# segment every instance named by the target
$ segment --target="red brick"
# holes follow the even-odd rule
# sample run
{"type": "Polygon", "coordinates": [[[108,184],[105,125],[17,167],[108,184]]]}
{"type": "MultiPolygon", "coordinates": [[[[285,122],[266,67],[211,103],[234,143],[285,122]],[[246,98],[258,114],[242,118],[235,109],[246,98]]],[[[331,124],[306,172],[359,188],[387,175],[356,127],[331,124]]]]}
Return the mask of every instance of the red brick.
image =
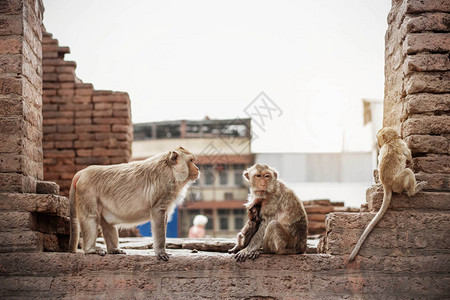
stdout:
{"type": "Polygon", "coordinates": [[[58,95],[63,96],[73,96],[74,94],[74,90],[72,89],[60,89],[57,91],[58,95]]]}
{"type": "Polygon", "coordinates": [[[62,117],[58,118],[49,118],[46,120],[46,124],[49,125],[73,125],[74,121],[74,118],[72,117],[68,118],[70,117],[65,118],[62,117]]]}
{"type": "Polygon", "coordinates": [[[127,125],[118,125],[114,124],[112,127],[112,131],[115,132],[130,132],[132,128],[132,125],[131,124],[127,125]]]}
{"type": "Polygon", "coordinates": [[[49,149],[54,149],[55,147],[54,141],[43,141],[43,148],[44,150],[49,149]]]}
{"type": "Polygon", "coordinates": [[[81,141],[79,140],[74,142],[74,148],[77,149],[89,148],[100,147],[103,145],[103,142],[99,141],[91,141],[93,140],[81,141]]]}
{"type": "MultiPolygon", "coordinates": [[[[62,82],[74,82],[75,80],[75,74],[62,73],[57,75],[59,81],[62,82]]],[[[74,95],[75,93],[73,89],[71,89],[71,95],[74,95]]]]}
{"type": "Polygon", "coordinates": [[[89,165],[98,164],[100,165],[109,164],[110,162],[109,158],[105,157],[77,157],[75,160],[77,165],[78,164],[89,165]]]}
{"type": "Polygon", "coordinates": [[[112,103],[95,103],[94,106],[94,110],[111,110],[113,107],[112,103]]]}
{"type": "Polygon", "coordinates": [[[61,88],[64,89],[74,89],[75,85],[75,83],[73,82],[61,82],[60,85],[61,88]]]}
{"type": "Polygon", "coordinates": [[[113,114],[113,110],[111,109],[109,110],[97,110],[92,112],[92,115],[95,117],[111,117],[113,114]]]}
{"type": "Polygon", "coordinates": [[[43,118],[71,118],[74,116],[74,112],[68,111],[44,111],[43,114],[43,118]]]}
{"type": "Polygon", "coordinates": [[[70,66],[65,65],[61,66],[57,66],[56,68],[56,72],[59,73],[65,73],[74,74],[75,68],[74,66],[70,66]]]}
{"type": "Polygon", "coordinates": [[[56,141],[54,142],[55,144],[55,148],[60,149],[73,149],[73,142],[71,141],[56,141]]]}
{"type": "Polygon", "coordinates": [[[116,110],[128,110],[129,108],[129,104],[115,103],[113,105],[113,109],[116,110]]]}
{"type": "Polygon", "coordinates": [[[77,94],[76,96],[72,98],[73,103],[82,103],[84,104],[91,103],[91,97],[87,95],[79,95],[77,94]]]}
{"type": "MultiPolygon", "coordinates": [[[[74,133],[75,131],[75,126],[73,125],[59,125],[58,123],[57,128],[57,132],[60,133],[74,133]]],[[[69,139],[72,140],[74,139],[69,139]]]]}
{"type": "Polygon", "coordinates": [[[110,125],[80,125],[76,126],[76,131],[77,133],[81,133],[94,132],[92,133],[101,132],[110,132],[111,128],[110,129],[110,125]]]}
{"type": "Polygon", "coordinates": [[[75,116],[76,118],[91,117],[93,113],[92,111],[75,111],[75,116]]]}
{"type": "Polygon", "coordinates": [[[85,125],[92,124],[92,119],[90,118],[75,118],[75,124],[78,125],[85,125]]]}
{"type": "Polygon", "coordinates": [[[131,122],[126,118],[117,118],[119,117],[112,118],[98,117],[94,117],[93,119],[93,123],[96,124],[128,124],[131,122]]]}
{"type": "Polygon", "coordinates": [[[77,157],[91,157],[92,155],[92,149],[80,149],[76,150],[77,157]]]}
{"type": "Polygon", "coordinates": [[[129,118],[130,116],[130,112],[127,110],[114,110],[113,113],[113,117],[124,117],[129,118]]]}
{"type": "Polygon", "coordinates": [[[45,152],[45,156],[49,158],[74,158],[75,156],[75,152],[72,150],[49,150],[45,152]]]}

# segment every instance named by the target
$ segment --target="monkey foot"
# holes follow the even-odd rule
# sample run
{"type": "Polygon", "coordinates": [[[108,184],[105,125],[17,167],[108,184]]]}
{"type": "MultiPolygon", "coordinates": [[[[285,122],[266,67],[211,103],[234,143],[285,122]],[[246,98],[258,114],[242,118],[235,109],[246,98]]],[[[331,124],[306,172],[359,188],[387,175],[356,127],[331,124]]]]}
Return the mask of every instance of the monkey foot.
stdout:
{"type": "Polygon", "coordinates": [[[237,253],[240,249],[238,247],[234,247],[230,249],[229,248],[228,253],[233,254],[237,253]]]}
{"type": "Polygon", "coordinates": [[[235,256],[236,261],[242,262],[249,258],[253,260],[260,256],[261,251],[255,250],[257,251],[250,251],[240,250],[235,256]]]}
{"type": "Polygon", "coordinates": [[[165,253],[157,253],[156,255],[158,260],[162,260],[167,261],[169,260],[169,256],[168,254],[164,252],[165,253]]]}
{"type": "Polygon", "coordinates": [[[126,252],[125,251],[118,248],[113,248],[115,249],[108,250],[108,254],[126,254],[126,252]]]}
{"type": "Polygon", "coordinates": [[[100,247],[94,247],[90,249],[86,251],[85,250],[85,254],[97,254],[101,256],[105,256],[107,252],[104,249],[100,247]]]}

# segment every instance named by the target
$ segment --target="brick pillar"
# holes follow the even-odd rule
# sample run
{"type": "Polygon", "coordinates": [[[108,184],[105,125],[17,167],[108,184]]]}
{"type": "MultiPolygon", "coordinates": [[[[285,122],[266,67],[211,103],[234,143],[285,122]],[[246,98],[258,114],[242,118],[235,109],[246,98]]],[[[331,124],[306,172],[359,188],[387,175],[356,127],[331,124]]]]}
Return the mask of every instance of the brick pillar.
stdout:
{"type": "Polygon", "coordinates": [[[43,175],[42,158],[42,117],[41,113],[42,105],[42,61],[41,46],[42,36],[41,27],[44,7],[41,0],[5,0],[0,3],[0,103],[1,108],[0,113],[0,191],[25,192],[36,192],[36,180],[42,179],[43,175]]]}
{"type": "Polygon", "coordinates": [[[419,180],[427,180],[429,185],[426,189],[439,190],[449,190],[448,184],[450,171],[449,143],[450,135],[450,63],[449,59],[450,43],[450,2],[434,0],[425,1],[413,0],[394,0],[388,18],[389,27],[386,36],[385,69],[385,89],[383,125],[397,128],[412,150],[413,156],[413,169],[418,175],[419,180]]]}

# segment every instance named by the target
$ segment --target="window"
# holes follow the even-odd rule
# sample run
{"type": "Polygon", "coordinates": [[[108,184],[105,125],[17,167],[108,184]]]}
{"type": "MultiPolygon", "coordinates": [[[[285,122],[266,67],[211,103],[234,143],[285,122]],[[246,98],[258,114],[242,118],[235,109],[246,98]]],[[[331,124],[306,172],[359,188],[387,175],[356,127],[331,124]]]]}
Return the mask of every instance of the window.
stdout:
{"type": "Polygon", "coordinates": [[[219,223],[219,230],[229,230],[229,225],[230,209],[218,209],[219,223]]]}
{"type": "Polygon", "coordinates": [[[234,225],[235,223],[234,229],[237,230],[241,230],[243,228],[244,222],[244,218],[241,216],[237,216],[236,218],[235,216],[234,222],[235,220],[234,225]]]}
{"type": "Polygon", "coordinates": [[[203,175],[205,182],[204,180],[205,185],[213,185],[214,181],[214,176],[213,172],[212,165],[206,165],[202,168],[204,169],[204,173],[203,175]]]}
{"type": "Polygon", "coordinates": [[[220,164],[219,163],[216,167],[216,169],[219,173],[219,184],[223,186],[228,185],[228,165],[220,164]]]}
{"type": "Polygon", "coordinates": [[[241,187],[244,186],[243,175],[242,175],[245,168],[245,165],[243,164],[235,164],[237,165],[233,165],[234,175],[234,182],[235,186],[241,187]]]}
{"type": "Polygon", "coordinates": [[[224,200],[233,200],[233,193],[231,192],[225,192],[224,195],[224,200]]]}

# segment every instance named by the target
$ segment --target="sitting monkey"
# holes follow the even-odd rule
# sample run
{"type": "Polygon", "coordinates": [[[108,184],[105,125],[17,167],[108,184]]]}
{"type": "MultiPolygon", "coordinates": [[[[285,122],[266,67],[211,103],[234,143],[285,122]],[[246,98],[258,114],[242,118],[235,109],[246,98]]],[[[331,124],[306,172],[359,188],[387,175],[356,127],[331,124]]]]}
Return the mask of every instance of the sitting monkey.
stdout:
{"type": "Polygon", "coordinates": [[[306,253],[306,246],[308,223],[307,216],[303,204],[290,188],[278,179],[278,173],[272,168],[267,165],[256,164],[245,171],[243,175],[250,187],[249,204],[260,198],[261,203],[260,216],[261,220],[260,224],[251,238],[247,246],[235,255],[236,261],[243,261],[247,258],[256,259],[263,250],[266,253],[283,254],[306,253]]]}
{"type": "Polygon", "coordinates": [[[237,234],[237,243],[233,248],[228,250],[229,253],[236,253],[241,250],[245,248],[249,243],[253,236],[257,231],[260,225],[261,221],[260,213],[263,199],[261,198],[257,198],[253,201],[246,204],[247,208],[248,220],[246,224],[241,231],[237,234]]]}
{"type": "Polygon", "coordinates": [[[123,250],[119,249],[119,238],[117,230],[117,226],[132,226],[145,223],[150,219],[155,251],[157,258],[167,261],[169,257],[165,250],[166,232],[168,217],[173,213],[175,206],[182,201],[189,185],[199,177],[200,173],[198,167],[194,164],[195,156],[184,148],[180,147],[171,151],[165,152],[145,160],[115,165],[103,166],[90,166],[76,173],[73,179],[69,195],[70,215],[70,231],[69,252],[77,252],[80,229],[83,237],[83,247],[85,254],[93,254],[106,255],[105,250],[96,245],[99,224],[102,229],[108,253],[113,254],[125,254],[123,250]]]}

